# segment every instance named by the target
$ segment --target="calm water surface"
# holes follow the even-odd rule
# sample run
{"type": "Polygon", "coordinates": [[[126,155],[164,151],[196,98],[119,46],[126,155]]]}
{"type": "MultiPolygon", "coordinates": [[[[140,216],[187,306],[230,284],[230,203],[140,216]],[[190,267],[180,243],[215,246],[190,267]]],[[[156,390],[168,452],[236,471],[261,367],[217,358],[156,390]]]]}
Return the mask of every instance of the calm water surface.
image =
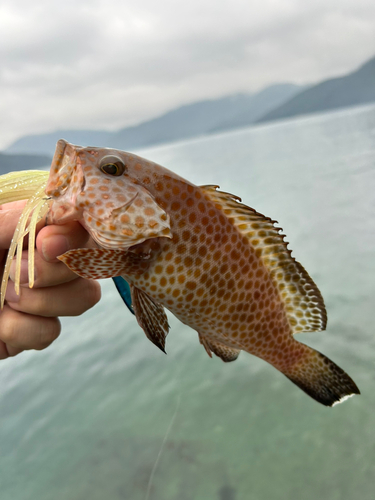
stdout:
{"type": "Polygon", "coordinates": [[[197,338],[197,334],[170,315],[171,330],[167,345],[168,357],[151,344],[122,303],[110,281],[103,281],[103,298],[99,305],[82,317],[63,319],[63,335],[45,352],[30,352],[0,363],[0,500],[145,500],[150,476],[149,500],[337,500],[373,500],[375,483],[375,337],[374,333],[375,261],[375,105],[256,127],[202,139],[140,151],[141,155],[160,163],[197,184],[219,184],[222,189],[241,196],[244,202],[280,222],[296,258],[302,263],[319,286],[326,301],[329,319],[327,332],[301,334],[298,339],[322,351],[350,373],[362,391],[362,395],[330,410],[316,403],[265,362],[243,352],[236,362],[225,366],[218,358],[209,359],[197,338]]]}

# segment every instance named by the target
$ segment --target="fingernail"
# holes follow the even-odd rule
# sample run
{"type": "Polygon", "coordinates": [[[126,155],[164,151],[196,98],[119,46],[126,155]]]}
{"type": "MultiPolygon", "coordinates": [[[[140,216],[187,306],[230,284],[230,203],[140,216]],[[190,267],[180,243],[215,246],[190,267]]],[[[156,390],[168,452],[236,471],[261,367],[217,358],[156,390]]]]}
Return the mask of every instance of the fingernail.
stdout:
{"type": "Polygon", "coordinates": [[[42,253],[45,260],[48,261],[56,260],[56,257],[66,252],[70,249],[68,240],[65,236],[61,235],[52,236],[48,237],[43,241],[42,246],[42,253]]]}
{"type": "Polygon", "coordinates": [[[10,281],[8,281],[7,291],[6,292],[5,297],[5,301],[14,303],[19,302],[20,298],[20,295],[17,295],[15,291],[14,285],[15,284],[10,281]]]}
{"type": "MultiPolygon", "coordinates": [[[[25,258],[21,260],[20,273],[20,283],[21,285],[28,284],[29,280],[28,271],[28,262],[25,258]]],[[[9,276],[12,281],[15,282],[16,261],[14,259],[11,265],[9,276]]],[[[36,270],[34,265],[34,281],[36,278],[36,270]]]]}

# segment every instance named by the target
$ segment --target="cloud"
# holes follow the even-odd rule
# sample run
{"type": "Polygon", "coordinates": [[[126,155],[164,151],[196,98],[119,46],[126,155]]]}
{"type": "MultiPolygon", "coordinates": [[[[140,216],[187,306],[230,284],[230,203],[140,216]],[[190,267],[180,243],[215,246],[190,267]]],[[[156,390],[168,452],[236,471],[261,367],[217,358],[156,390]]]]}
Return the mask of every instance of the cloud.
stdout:
{"type": "Polygon", "coordinates": [[[287,81],[306,83],[348,72],[373,55],[373,38],[375,15],[375,5],[372,0],[357,2],[346,0],[316,0],[312,2],[297,0],[265,0],[256,3],[245,0],[192,0],[185,2],[170,0],[148,0],[130,3],[119,0],[35,0],[3,0],[0,9],[0,130],[1,136],[0,148],[21,135],[63,128],[117,128],[149,118],[177,105],[199,99],[219,96],[240,91],[252,91],[275,82],[287,81]]]}

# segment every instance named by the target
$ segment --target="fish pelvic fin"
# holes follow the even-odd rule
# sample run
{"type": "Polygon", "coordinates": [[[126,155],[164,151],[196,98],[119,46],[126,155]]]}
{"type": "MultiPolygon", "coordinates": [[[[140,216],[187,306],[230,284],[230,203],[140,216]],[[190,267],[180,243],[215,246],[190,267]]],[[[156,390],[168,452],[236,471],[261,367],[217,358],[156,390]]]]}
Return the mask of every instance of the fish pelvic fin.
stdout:
{"type": "Polygon", "coordinates": [[[323,405],[331,407],[347,399],[352,396],[360,393],[359,389],[347,373],[328,358],[319,352],[305,345],[297,343],[304,347],[302,356],[295,364],[284,369],[279,368],[290,380],[311,397],[323,405]]]}
{"type": "Polygon", "coordinates": [[[166,353],[165,348],[165,343],[169,330],[168,320],[163,306],[155,301],[147,294],[133,285],[131,284],[130,286],[133,309],[138,323],[145,333],[147,338],[159,348],[162,352],[166,353]]]}
{"type": "Polygon", "coordinates": [[[238,357],[240,353],[239,349],[232,348],[225,345],[215,340],[208,339],[200,335],[199,336],[200,342],[204,347],[208,355],[212,358],[212,353],[213,353],[220,358],[225,362],[230,362],[235,361],[238,357]]]}

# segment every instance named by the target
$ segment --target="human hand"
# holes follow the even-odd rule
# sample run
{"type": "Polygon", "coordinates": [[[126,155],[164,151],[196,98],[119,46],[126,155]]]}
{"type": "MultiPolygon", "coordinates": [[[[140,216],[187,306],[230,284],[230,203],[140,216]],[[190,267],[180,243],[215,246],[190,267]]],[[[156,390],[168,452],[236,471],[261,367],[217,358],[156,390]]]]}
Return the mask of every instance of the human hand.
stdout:
{"type": "MultiPolygon", "coordinates": [[[[61,327],[58,316],[74,316],[79,315],[95,305],[100,299],[100,284],[96,281],[81,279],[62,263],[56,257],[71,249],[90,246],[89,235],[77,221],[60,226],[53,225],[44,227],[38,227],[39,231],[36,240],[35,263],[35,280],[33,289],[28,288],[27,251],[23,252],[20,284],[20,296],[16,295],[13,282],[9,281],[5,298],[6,302],[4,308],[0,313],[0,359],[4,359],[10,356],[15,356],[24,350],[31,349],[41,350],[50,345],[60,335],[61,327]]],[[[14,231],[25,202],[16,202],[0,206],[0,276],[3,271],[7,254],[14,231]]],[[[14,261],[11,268],[10,279],[14,279],[14,261]]]]}

